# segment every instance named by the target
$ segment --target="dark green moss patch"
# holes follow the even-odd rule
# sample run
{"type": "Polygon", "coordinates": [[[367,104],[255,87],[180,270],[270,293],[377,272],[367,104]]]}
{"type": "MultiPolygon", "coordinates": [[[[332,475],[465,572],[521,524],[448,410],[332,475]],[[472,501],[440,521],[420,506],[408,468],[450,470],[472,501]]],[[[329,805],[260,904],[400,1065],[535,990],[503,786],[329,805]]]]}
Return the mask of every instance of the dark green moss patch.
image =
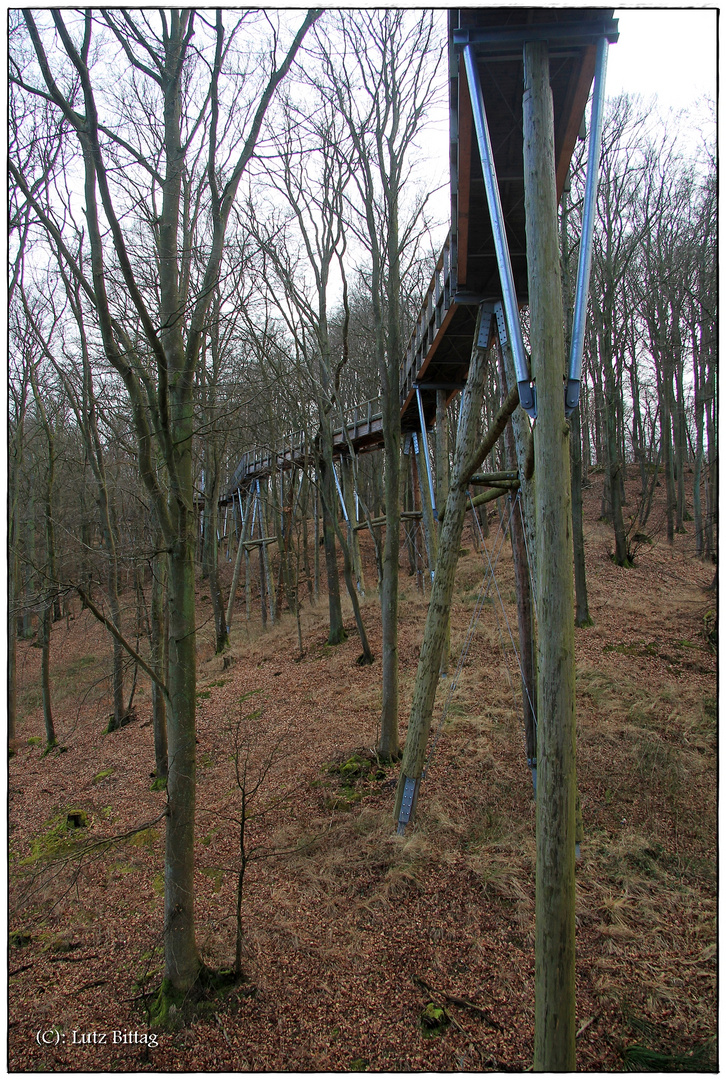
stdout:
{"type": "Polygon", "coordinates": [[[322,788],[323,804],[327,810],[348,810],[363,799],[366,794],[378,790],[378,785],[388,780],[387,766],[394,763],[384,761],[372,750],[360,748],[348,756],[322,766],[322,770],[326,778],[311,782],[313,787],[322,788]]]}
{"type": "MultiPolygon", "coordinates": [[[[203,965],[192,987],[186,992],[176,990],[169,979],[165,978],[149,1007],[149,1021],[153,1027],[166,1031],[176,1030],[187,1025],[196,1018],[216,1012],[219,1008],[220,1004],[237,985],[245,981],[245,976],[236,976],[232,969],[211,969],[203,965]]],[[[253,996],[256,987],[248,987],[245,996],[253,996]]]]}
{"type": "Polygon", "coordinates": [[[425,1036],[430,1037],[441,1035],[449,1025],[451,1021],[446,1009],[437,1005],[433,1002],[429,1002],[419,1016],[419,1021],[422,1032],[425,1036]]]}
{"type": "Polygon", "coordinates": [[[43,831],[31,839],[30,854],[21,861],[21,865],[29,865],[41,860],[49,860],[72,853],[78,845],[75,834],[80,830],[89,828],[89,819],[86,811],[76,807],[71,807],[59,813],[44,825],[43,831]]]}

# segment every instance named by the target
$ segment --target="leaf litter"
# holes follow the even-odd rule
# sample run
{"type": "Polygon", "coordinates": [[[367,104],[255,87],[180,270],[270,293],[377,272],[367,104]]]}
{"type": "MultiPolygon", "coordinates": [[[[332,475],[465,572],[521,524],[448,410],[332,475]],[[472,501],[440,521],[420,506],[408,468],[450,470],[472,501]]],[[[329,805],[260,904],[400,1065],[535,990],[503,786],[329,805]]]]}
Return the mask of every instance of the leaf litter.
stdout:
{"type": "MultiPolygon", "coordinates": [[[[397,768],[376,761],[381,634],[377,600],[369,595],[362,608],[376,662],[370,669],[355,665],[359,649],[351,613],[347,613],[348,640],[333,650],[325,645],[325,598],[302,612],[304,656],[298,657],[296,622],[288,616],[265,634],[238,602],[229,655],[215,658],[205,603],[199,600],[196,901],[197,941],[206,965],[229,968],[234,955],[238,801],[230,730],[240,720],[256,731],[260,764],[272,743],[285,746],[260,788],[260,814],[249,823],[250,841],[263,856],[247,867],[242,908],[244,981],[177,1031],[157,1033],[151,1046],[145,1004],[163,975],[163,791],[151,791],[154,764],[149,687],[139,680],[136,721],[110,735],[102,734],[108,708],[108,641],[87,611],[54,628],[52,645],[56,726],[63,751],[43,756],[38,649],[18,644],[19,750],[9,764],[9,1070],[14,1071],[524,1071],[532,1065],[534,1026],[535,805],[524,753],[517,680],[504,659],[494,612],[486,605],[421,793],[416,823],[396,837],[392,817],[397,768]],[[88,848],[84,859],[39,857],[55,835],[64,858],[78,842],[88,848]],[[59,814],[82,813],[88,824],[56,836],[59,814]],[[146,1042],[113,1042],[113,1032],[147,1034],[146,1042]],[[427,1029],[420,1019],[428,1008],[447,1023],[427,1029]],[[89,844],[123,834],[123,842],[89,844]]],[[[689,536],[645,550],[635,569],[620,570],[610,560],[611,532],[597,519],[599,498],[593,488],[586,495],[586,553],[592,627],[576,630],[579,788],[586,831],[577,872],[577,1070],[610,1072],[644,1062],[713,1069],[716,1025],[716,656],[704,631],[712,569],[693,559],[689,536]]],[[[402,739],[426,611],[426,600],[403,570],[400,633],[402,739]]],[[[484,565],[473,535],[465,537],[452,613],[452,656],[463,642],[484,565]]],[[[511,559],[506,547],[497,572],[508,618],[516,626],[511,559]]],[[[376,576],[366,549],[368,583],[376,576]]]]}

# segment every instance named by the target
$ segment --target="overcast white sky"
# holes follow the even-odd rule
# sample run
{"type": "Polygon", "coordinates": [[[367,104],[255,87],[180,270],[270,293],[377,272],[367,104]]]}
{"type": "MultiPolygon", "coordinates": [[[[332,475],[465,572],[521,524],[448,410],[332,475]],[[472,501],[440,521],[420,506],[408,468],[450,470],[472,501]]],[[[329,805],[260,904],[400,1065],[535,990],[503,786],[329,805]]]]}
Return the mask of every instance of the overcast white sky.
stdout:
{"type": "Polygon", "coordinates": [[[716,100],[717,30],[717,15],[715,9],[662,8],[616,9],[615,16],[619,21],[620,40],[608,50],[607,93],[613,95],[621,92],[638,93],[647,99],[656,93],[662,106],[681,109],[705,94],[716,100]]]}

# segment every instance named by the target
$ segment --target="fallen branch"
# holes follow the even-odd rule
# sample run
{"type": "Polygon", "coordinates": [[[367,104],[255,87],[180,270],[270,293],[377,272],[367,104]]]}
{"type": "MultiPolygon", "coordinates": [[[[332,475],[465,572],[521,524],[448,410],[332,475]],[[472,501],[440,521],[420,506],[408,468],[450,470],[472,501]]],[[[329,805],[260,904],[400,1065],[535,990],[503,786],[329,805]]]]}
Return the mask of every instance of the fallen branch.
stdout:
{"type": "Polygon", "coordinates": [[[74,994],[80,993],[86,990],[100,986],[105,984],[109,981],[105,979],[98,979],[84,984],[78,988],[70,992],[74,994]]]}
{"type": "MultiPolygon", "coordinates": [[[[502,1030],[500,1025],[490,1017],[484,1009],[465,999],[443,993],[437,995],[445,1001],[452,1004],[469,1009],[477,1014],[491,1026],[497,1030],[502,1030]]],[[[414,982],[429,993],[433,995],[437,993],[425,980],[418,976],[414,975],[413,980],[414,982]]]]}
{"type": "Polygon", "coordinates": [[[81,957],[59,956],[53,956],[49,957],[49,962],[77,962],[82,963],[88,960],[98,958],[98,954],[90,954],[90,955],[81,957]]]}
{"type": "Polygon", "coordinates": [[[228,1045],[231,1048],[232,1045],[226,1030],[220,1018],[218,1013],[215,1013],[215,1019],[221,1029],[221,1030],[228,1045]]]}
{"type": "Polygon", "coordinates": [[[110,619],[105,616],[80,586],[74,586],[83,603],[121,645],[134,660],[159,687],[168,702],[169,696],[168,687],[153,669],[130,644],[110,619]]]}
{"type": "Polygon", "coordinates": [[[592,1015],[588,1020],[583,1023],[576,1033],[576,1039],[580,1037],[589,1026],[598,1019],[600,1014],[592,1015]]]}

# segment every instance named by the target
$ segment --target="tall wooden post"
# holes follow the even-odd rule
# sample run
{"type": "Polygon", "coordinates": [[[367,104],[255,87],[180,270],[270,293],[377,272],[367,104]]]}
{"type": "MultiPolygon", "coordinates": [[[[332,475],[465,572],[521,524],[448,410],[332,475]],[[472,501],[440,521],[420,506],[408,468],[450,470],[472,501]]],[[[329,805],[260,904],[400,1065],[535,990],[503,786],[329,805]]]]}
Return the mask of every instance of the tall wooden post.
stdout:
{"type": "MultiPolygon", "coordinates": [[[[449,489],[449,437],[447,409],[447,391],[439,389],[436,393],[436,420],[435,453],[436,499],[439,510],[446,505],[449,489]]],[[[440,664],[440,672],[442,676],[448,674],[450,647],[450,617],[449,619],[440,664]]],[[[440,521],[437,525],[437,539],[441,528],[440,521]]]]}
{"type": "Polygon", "coordinates": [[[525,44],[525,88],[523,105],[525,202],[532,359],[532,374],[536,382],[537,418],[535,430],[536,516],[539,621],[537,855],[535,974],[535,1071],[572,1071],[575,1067],[575,688],[569,429],[564,413],[564,379],[566,366],[558,240],[552,96],[549,83],[549,61],[546,43],[533,42],[525,44]]]}

